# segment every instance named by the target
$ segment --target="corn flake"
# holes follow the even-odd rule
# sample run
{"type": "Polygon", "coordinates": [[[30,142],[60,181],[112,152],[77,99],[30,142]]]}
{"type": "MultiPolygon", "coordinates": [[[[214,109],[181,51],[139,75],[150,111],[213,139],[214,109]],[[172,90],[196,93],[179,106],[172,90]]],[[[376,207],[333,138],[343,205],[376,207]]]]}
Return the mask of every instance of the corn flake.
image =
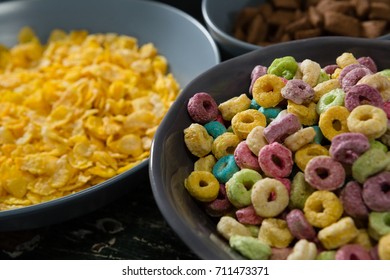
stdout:
{"type": "Polygon", "coordinates": [[[134,167],[149,157],[152,140],[159,124],[169,108],[178,95],[180,88],[172,74],[167,73],[168,65],[166,58],[160,55],[154,45],[150,43],[139,46],[136,38],[112,33],[100,34],[90,34],[84,30],[75,30],[68,33],[59,29],[53,30],[46,44],[42,44],[30,27],[25,27],[20,30],[18,37],[18,44],[9,48],[0,44],[0,210],[13,209],[52,200],[93,186],[134,167]]]}

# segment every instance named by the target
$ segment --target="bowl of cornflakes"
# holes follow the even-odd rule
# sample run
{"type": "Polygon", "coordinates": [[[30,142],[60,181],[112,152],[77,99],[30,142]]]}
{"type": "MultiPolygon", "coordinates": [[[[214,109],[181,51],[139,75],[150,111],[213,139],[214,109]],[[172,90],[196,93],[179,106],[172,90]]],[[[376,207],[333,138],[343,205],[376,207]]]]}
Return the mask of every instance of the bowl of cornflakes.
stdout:
{"type": "MultiPolygon", "coordinates": [[[[279,118],[271,130],[272,135],[295,135],[288,131],[293,125],[288,118],[283,119],[283,113],[290,112],[289,117],[293,115],[310,118],[314,102],[300,106],[295,111],[293,102],[279,99],[276,105],[257,103],[266,98],[273,99],[285,82],[290,83],[283,75],[291,72],[288,60],[294,58],[295,64],[313,62],[311,70],[295,67],[295,82],[315,74],[317,78],[312,86],[320,93],[325,94],[332,89],[331,85],[339,84],[337,74],[345,62],[372,61],[376,64],[363,64],[378,72],[384,70],[388,73],[377,78],[384,83],[377,90],[387,90],[386,100],[388,104],[390,86],[389,75],[390,61],[388,54],[390,45],[388,40],[336,37],[299,40],[283,43],[260,49],[223,62],[199,76],[188,85],[171,108],[157,131],[152,148],[149,168],[151,185],[157,203],[164,217],[182,240],[202,259],[236,259],[247,258],[241,252],[250,253],[260,247],[267,252],[258,257],[273,259],[287,257],[286,253],[291,253],[297,239],[288,231],[285,220],[291,209],[301,209],[294,199],[305,201],[308,191],[313,188],[299,179],[304,172],[294,164],[291,170],[283,175],[271,173],[270,168],[281,169],[290,165],[276,151],[260,155],[265,143],[265,127],[271,129],[269,124],[273,118],[279,118]],[[286,201],[290,204],[271,217],[254,207],[273,208],[272,202],[277,203],[276,187],[264,193],[264,199],[257,204],[249,194],[261,186],[253,184],[261,179],[270,180],[272,176],[280,179],[283,183],[275,179],[272,181],[282,189],[290,183],[291,195],[286,201]],[[320,74],[312,69],[324,69],[331,64],[334,72],[328,72],[328,79],[319,79],[320,74]],[[233,241],[233,234],[245,236],[246,240],[237,238],[233,241]],[[278,69],[279,73],[269,74],[263,71],[278,69]],[[245,141],[248,148],[258,147],[260,153],[245,148],[245,141]],[[280,226],[269,227],[274,220],[279,222],[280,226]],[[255,97],[254,89],[259,86],[260,90],[255,97]],[[288,242],[274,245],[280,239],[288,242]],[[276,77],[273,82],[264,80],[276,77]],[[256,81],[250,91],[252,80],[256,81]],[[255,130],[254,125],[263,130],[255,130]],[[314,86],[321,83],[319,88],[314,86]],[[269,237],[264,236],[268,231],[269,237]]],[[[386,152],[390,146],[388,139],[389,129],[386,114],[380,108],[382,137],[376,141],[384,150],[379,153],[387,160],[374,172],[382,172],[390,161],[390,154],[386,152]]],[[[319,134],[320,142],[314,142],[312,137],[307,143],[298,137],[291,144],[317,145],[318,149],[307,149],[307,154],[302,150],[302,158],[325,154],[318,151],[328,151],[330,141],[319,134]]],[[[295,149],[282,140],[274,140],[280,149],[295,149]]],[[[336,116],[330,120],[335,130],[341,129],[336,116]]],[[[357,225],[365,229],[368,222],[353,218],[357,225]]],[[[383,183],[383,197],[388,197],[388,181],[383,183]]],[[[346,166],[347,182],[351,179],[351,165],[346,166]]],[[[319,168],[319,177],[327,178],[326,170],[319,168]]],[[[319,217],[327,211],[318,203],[319,217]]],[[[304,224],[296,221],[291,223],[298,227],[304,224]]],[[[371,118],[366,113],[361,120],[371,118]]],[[[373,248],[377,241],[371,240],[373,248]]],[[[338,194],[343,188],[333,191],[338,194]]],[[[302,128],[311,126],[307,122],[302,128]]],[[[322,228],[315,227],[316,233],[322,228]]],[[[354,176],[360,172],[352,171],[354,176]]],[[[376,160],[366,159],[372,163],[376,160]]],[[[288,197],[287,190],[284,197],[288,197]]]]}
{"type": "Polygon", "coordinates": [[[310,1],[302,0],[296,1],[276,0],[247,0],[243,1],[227,0],[203,0],[202,5],[202,13],[208,30],[223,51],[233,56],[242,54],[270,45],[287,41],[326,36],[341,36],[386,39],[390,39],[390,1],[348,1],[326,0],[310,1]]]}
{"type": "Polygon", "coordinates": [[[133,0],[106,1],[102,0],[69,1],[55,0],[36,0],[32,1],[11,1],[0,4],[0,230],[18,230],[38,227],[63,221],[93,210],[113,200],[129,190],[139,177],[146,176],[151,143],[158,125],[183,88],[196,76],[221,61],[216,45],[204,27],[189,15],[171,6],[153,1],[133,0]]]}

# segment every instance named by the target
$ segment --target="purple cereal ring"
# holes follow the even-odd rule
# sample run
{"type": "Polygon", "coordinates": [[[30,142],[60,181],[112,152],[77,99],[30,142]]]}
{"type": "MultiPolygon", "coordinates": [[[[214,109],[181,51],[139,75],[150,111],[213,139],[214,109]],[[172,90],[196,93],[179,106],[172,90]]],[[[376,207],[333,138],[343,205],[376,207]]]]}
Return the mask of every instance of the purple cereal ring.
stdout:
{"type": "Polygon", "coordinates": [[[247,141],[241,141],[237,146],[234,151],[234,158],[238,167],[242,169],[247,168],[252,169],[258,171],[260,171],[260,167],[259,165],[258,158],[249,148],[246,142],[247,141]]]}
{"type": "Polygon", "coordinates": [[[364,66],[360,66],[348,72],[342,79],[340,83],[343,90],[346,92],[353,86],[357,84],[360,79],[367,75],[373,74],[372,73],[368,68],[364,66]]]}
{"type": "Polygon", "coordinates": [[[343,205],[345,213],[353,218],[364,220],[368,218],[369,213],[368,209],[364,203],[362,196],[362,186],[358,182],[354,181],[349,181],[340,192],[340,199],[343,205]]]}
{"type": "Polygon", "coordinates": [[[216,102],[210,94],[203,92],[199,92],[190,98],[187,107],[188,112],[193,121],[198,123],[203,124],[207,123],[216,119],[218,115],[218,106],[216,102]]]}
{"type": "Polygon", "coordinates": [[[390,119],[390,101],[386,101],[388,102],[384,102],[383,109],[384,110],[386,114],[388,119],[390,119]]]}
{"type": "Polygon", "coordinates": [[[323,71],[327,74],[332,75],[339,66],[336,64],[330,64],[332,65],[328,65],[323,68],[323,71]]]}
{"type": "Polygon", "coordinates": [[[305,216],[301,210],[299,209],[293,209],[287,214],[286,219],[287,225],[291,233],[295,238],[300,239],[305,239],[309,241],[310,241],[314,240],[316,236],[316,232],[313,227],[307,220],[305,216]]]}
{"type": "Polygon", "coordinates": [[[346,176],[344,168],[341,163],[333,159],[329,156],[316,156],[310,160],[306,166],[305,171],[305,180],[314,188],[320,190],[326,190],[330,191],[335,190],[341,187],[344,183],[346,176]]]}
{"type": "Polygon", "coordinates": [[[371,256],[368,250],[365,249],[362,245],[356,244],[348,244],[344,245],[338,249],[335,255],[335,259],[338,260],[371,260],[371,256]]]}
{"type": "Polygon", "coordinates": [[[390,211],[390,171],[385,171],[368,178],[363,185],[363,189],[362,196],[364,201],[368,208],[374,211],[381,212],[385,212],[390,211]]]}
{"type": "Polygon", "coordinates": [[[375,88],[366,84],[359,84],[351,87],[349,89],[346,93],[345,100],[345,106],[350,112],[358,106],[366,104],[378,107],[382,109],[384,104],[383,99],[379,91],[375,88]]]}
{"type": "Polygon", "coordinates": [[[301,104],[305,102],[309,102],[313,99],[314,95],[314,89],[308,84],[302,80],[298,79],[287,80],[286,86],[282,88],[281,93],[284,98],[292,101],[297,104],[301,104]]]}
{"type": "Polygon", "coordinates": [[[260,150],[258,158],[259,164],[262,170],[267,176],[275,178],[283,178],[289,176],[291,173],[293,165],[292,152],[287,148],[283,145],[275,141],[274,143],[266,145],[260,150]]]}
{"type": "Polygon", "coordinates": [[[296,132],[301,128],[301,124],[298,117],[292,113],[288,113],[284,115],[275,119],[264,129],[263,134],[268,143],[278,142],[281,143],[290,135],[296,132]]]}
{"type": "Polygon", "coordinates": [[[232,207],[232,205],[227,197],[225,185],[220,183],[220,187],[218,197],[214,200],[205,204],[205,209],[208,214],[213,217],[220,217],[224,215],[229,212],[232,207]]]}
{"type": "Polygon", "coordinates": [[[356,60],[360,63],[360,64],[368,68],[371,72],[376,73],[377,71],[377,66],[373,59],[370,57],[361,57],[356,60]]]}
{"type": "Polygon", "coordinates": [[[287,258],[292,252],[293,248],[290,247],[282,248],[271,247],[271,255],[269,259],[272,260],[287,260],[287,258]]]}
{"type": "Polygon", "coordinates": [[[253,85],[258,78],[266,74],[267,74],[267,67],[260,65],[258,65],[254,67],[251,73],[251,83],[249,89],[249,93],[252,94],[252,91],[253,85]]]}
{"type": "Polygon", "coordinates": [[[349,132],[345,132],[335,136],[332,140],[329,150],[330,156],[337,161],[344,164],[353,164],[358,157],[370,148],[370,144],[368,138],[364,134],[360,133],[349,132]]]}
{"type": "Polygon", "coordinates": [[[363,66],[357,63],[353,64],[351,64],[343,68],[340,73],[338,77],[340,84],[341,82],[346,75],[347,74],[354,69],[361,67],[363,66]]]}
{"type": "Polygon", "coordinates": [[[254,225],[260,225],[264,218],[261,217],[257,215],[253,206],[254,205],[250,205],[248,206],[237,210],[235,214],[238,221],[243,224],[254,225]]]}

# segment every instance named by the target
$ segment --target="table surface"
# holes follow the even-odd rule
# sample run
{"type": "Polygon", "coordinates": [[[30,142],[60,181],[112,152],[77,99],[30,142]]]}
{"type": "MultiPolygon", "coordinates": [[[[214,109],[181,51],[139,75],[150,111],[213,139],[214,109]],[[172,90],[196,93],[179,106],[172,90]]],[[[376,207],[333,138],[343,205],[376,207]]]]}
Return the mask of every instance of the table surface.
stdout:
{"type": "MultiPolygon", "coordinates": [[[[0,233],[0,259],[22,259],[26,260],[39,259],[54,259],[58,260],[73,259],[126,259],[141,260],[161,259],[165,260],[180,259],[189,260],[198,258],[182,241],[175,233],[164,219],[154,200],[149,180],[146,175],[139,183],[131,188],[131,193],[94,212],[60,224],[38,229],[27,231],[0,233]]],[[[201,12],[201,0],[182,1],[178,0],[160,0],[160,1],[176,7],[191,15],[204,24],[201,12]]]]}

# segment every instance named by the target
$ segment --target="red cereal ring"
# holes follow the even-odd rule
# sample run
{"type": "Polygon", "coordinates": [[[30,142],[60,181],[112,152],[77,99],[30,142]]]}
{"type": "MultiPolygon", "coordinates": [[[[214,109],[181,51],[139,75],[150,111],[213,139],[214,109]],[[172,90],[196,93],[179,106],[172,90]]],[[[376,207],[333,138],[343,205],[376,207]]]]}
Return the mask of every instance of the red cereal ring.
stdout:
{"type": "Polygon", "coordinates": [[[211,95],[205,92],[199,92],[190,98],[187,106],[187,110],[191,118],[197,123],[204,124],[217,119],[218,115],[218,106],[216,102],[211,95]]]}
{"type": "Polygon", "coordinates": [[[224,184],[220,184],[219,194],[218,195],[216,199],[210,202],[205,203],[205,209],[208,214],[213,217],[218,217],[222,216],[226,214],[231,210],[232,206],[232,205],[227,197],[225,185],[224,184]]]}
{"type": "Polygon", "coordinates": [[[242,208],[238,209],[235,213],[236,217],[239,222],[243,224],[254,225],[260,225],[264,218],[261,217],[257,215],[253,205],[249,205],[249,206],[242,208]]]}
{"type": "Polygon", "coordinates": [[[265,146],[260,150],[258,158],[260,167],[266,175],[272,177],[277,178],[281,178],[288,177],[292,170],[293,165],[292,152],[287,148],[283,145],[277,142],[275,142],[265,146]]]}
{"type": "Polygon", "coordinates": [[[362,245],[356,244],[348,244],[344,245],[338,249],[335,255],[335,259],[338,260],[370,260],[372,259],[368,250],[365,249],[362,245]]]}
{"type": "Polygon", "coordinates": [[[364,220],[368,218],[369,212],[367,207],[364,203],[362,195],[362,186],[358,182],[354,181],[350,181],[343,187],[340,193],[340,199],[343,205],[344,210],[346,214],[354,218],[364,220]]]}
{"type": "Polygon", "coordinates": [[[286,219],[287,225],[291,233],[295,238],[300,239],[307,239],[305,240],[311,241],[315,239],[317,234],[313,227],[307,220],[303,212],[299,209],[293,209],[286,215],[286,219]]]}
{"type": "Polygon", "coordinates": [[[368,208],[374,211],[381,212],[385,212],[390,211],[390,171],[384,171],[376,175],[370,177],[364,182],[363,187],[363,199],[368,208]]]}
{"type": "Polygon", "coordinates": [[[325,190],[330,191],[335,190],[343,186],[346,176],[344,168],[341,163],[333,159],[329,156],[318,156],[311,159],[306,166],[305,171],[305,180],[314,188],[321,190],[325,190]]]}

